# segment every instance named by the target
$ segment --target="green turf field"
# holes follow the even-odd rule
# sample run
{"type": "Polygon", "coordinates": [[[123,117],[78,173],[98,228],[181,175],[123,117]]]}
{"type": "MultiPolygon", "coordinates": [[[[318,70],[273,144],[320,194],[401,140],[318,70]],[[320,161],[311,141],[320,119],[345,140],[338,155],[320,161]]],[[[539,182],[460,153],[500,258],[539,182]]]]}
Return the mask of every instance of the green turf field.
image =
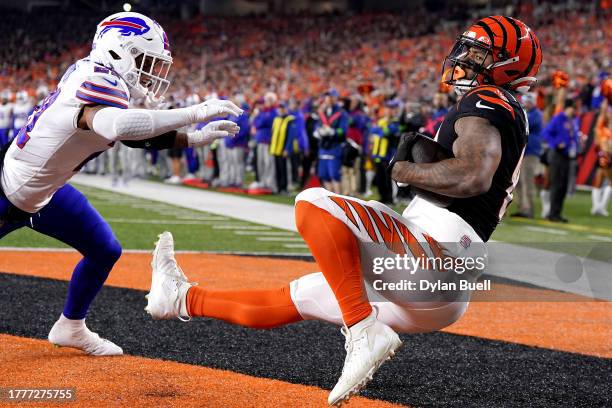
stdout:
{"type": "MultiPolygon", "coordinates": [[[[193,210],[84,186],[79,186],[98,210],[109,222],[125,249],[152,249],[157,234],[168,229],[175,235],[176,247],[180,250],[248,252],[300,253],[305,255],[308,251],[298,234],[231,218],[193,210]]],[[[590,194],[579,192],[566,201],[565,214],[572,222],[563,225],[541,220],[528,220],[506,217],[493,235],[492,240],[507,242],[587,256],[589,245],[599,243],[609,246],[612,241],[612,218],[594,217],[590,215],[590,194]]],[[[36,247],[65,247],[62,243],[25,228],[2,238],[1,246],[36,247]]],[[[292,205],[295,196],[252,196],[256,198],[292,205]]],[[[396,205],[394,209],[400,213],[406,206],[396,205]]],[[[508,213],[514,212],[515,208],[511,206],[508,213]]]]}
{"type": "MultiPolygon", "coordinates": [[[[168,230],[174,234],[177,250],[290,253],[308,253],[306,246],[297,233],[282,230],[216,215],[129,196],[79,185],[79,190],[86,194],[92,204],[110,224],[117,237],[125,249],[153,249],[153,243],[160,232],[168,230]]],[[[1,240],[1,246],[36,247],[66,247],[62,243],[26,228],[21,228],[1,240]]]]}
{"type": "MultiPolygon", "coordinates": [[[[552,223],[538,218],[532,220],[512,218],[508,216],[517,210],[513,203],[509,208],[505,218],[492,236],[493,240],[522,244],[559,242],[563,243],[580,242],[612,242],[612,217],[593,216],[590,214],[591,202],[590,193],[579,191],[567,199],[564,208],[564,216],[571,221],[567,224],[552,223]]],[[[296,193],[288,195],[271,195],[249,196],[253,198],[284,204],[293,205],[296,193]]],[[[397,204],[391,207],[396,211],[402,213],[406,205],[397,204]]],[[[536,204],[536,213],[539,214],[541,210],[541,205],[538,197],[536,204]]],[[[378,197],[376,193],[371,199],[376,200],[378,197]]]]}

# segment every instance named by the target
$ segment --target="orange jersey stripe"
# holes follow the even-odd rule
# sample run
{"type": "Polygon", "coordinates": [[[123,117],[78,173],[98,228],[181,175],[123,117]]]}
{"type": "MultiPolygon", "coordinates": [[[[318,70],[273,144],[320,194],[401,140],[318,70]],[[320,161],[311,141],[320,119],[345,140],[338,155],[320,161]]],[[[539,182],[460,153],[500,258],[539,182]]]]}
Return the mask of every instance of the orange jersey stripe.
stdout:
{"type": "Polygon", "coordinates": [[[511,105],[501,99],[484,95],[478,95],[480,98],[491,103],[498,105],[504,108],[510,112],[514,120],[515,114],[514,110],[511,105]]]}

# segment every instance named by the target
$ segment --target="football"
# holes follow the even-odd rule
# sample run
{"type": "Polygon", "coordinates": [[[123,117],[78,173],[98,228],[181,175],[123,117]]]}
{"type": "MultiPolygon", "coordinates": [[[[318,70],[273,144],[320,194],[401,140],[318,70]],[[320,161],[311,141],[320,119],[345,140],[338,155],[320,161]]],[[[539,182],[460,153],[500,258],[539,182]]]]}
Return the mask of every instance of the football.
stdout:
{"type": "MultiPolygon", "coordinates": [[[[410,154],[414,163],[432,163],[453,157],[453,153],[428,136],[419,134],[419,137],[412,146],[410,154]]],[[[415,194],[427,200],[440,207],[448,207],[452,202],[453,198],[426,190],[413,186],[409,186],[415,194]]]]}

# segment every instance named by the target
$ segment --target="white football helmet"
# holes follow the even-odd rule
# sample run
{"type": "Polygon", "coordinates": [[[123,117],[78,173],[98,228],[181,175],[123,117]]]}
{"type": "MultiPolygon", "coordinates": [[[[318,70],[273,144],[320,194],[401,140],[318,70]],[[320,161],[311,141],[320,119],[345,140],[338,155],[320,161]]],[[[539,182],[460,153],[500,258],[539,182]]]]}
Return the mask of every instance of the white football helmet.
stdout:
{"type": "Polygon", "coordinates": [[[168,39],[162,27],[154,20],[139,13],[131,12],[120,12],[107,17],[98,24],[90,56],[93,61],[103,65],[117,73],[128,85],[135,97],[144,97],[152,101],[159,101],[168,88],[170,83],[167,79],[172,60],[168,39]]]}
{"type": "Polygon", "coordinates": [[[29,98],[29,96],[26,90],[21,90],[16,93],[16,102],[22,104],[24,104],[28,102],[29,98]]]}

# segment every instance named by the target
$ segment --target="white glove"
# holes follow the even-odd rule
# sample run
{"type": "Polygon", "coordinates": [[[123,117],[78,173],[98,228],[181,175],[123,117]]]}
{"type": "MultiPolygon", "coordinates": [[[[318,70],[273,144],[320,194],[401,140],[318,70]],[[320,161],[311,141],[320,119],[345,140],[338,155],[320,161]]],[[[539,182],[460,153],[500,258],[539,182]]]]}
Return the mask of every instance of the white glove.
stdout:
{"type": "Polygon", "coordinates": [[[220,120],[208,123],[204,128],[187,134],[189,147],[198,147],[207,145],[218,139],[230,136],[235,136],[240,130],[239,126],[234,122],[226,120],[220,120]]]}
{"type": "Polygon", "coordinates": [[[243,113],[243,110],[229,100],[222,100],[213,98],[199,104],[186,108],[186,109],[190,110],[190,116],[191,123],[196,123],[209,121],[216,118],[230,115],[239,116],[243,113]]]}

